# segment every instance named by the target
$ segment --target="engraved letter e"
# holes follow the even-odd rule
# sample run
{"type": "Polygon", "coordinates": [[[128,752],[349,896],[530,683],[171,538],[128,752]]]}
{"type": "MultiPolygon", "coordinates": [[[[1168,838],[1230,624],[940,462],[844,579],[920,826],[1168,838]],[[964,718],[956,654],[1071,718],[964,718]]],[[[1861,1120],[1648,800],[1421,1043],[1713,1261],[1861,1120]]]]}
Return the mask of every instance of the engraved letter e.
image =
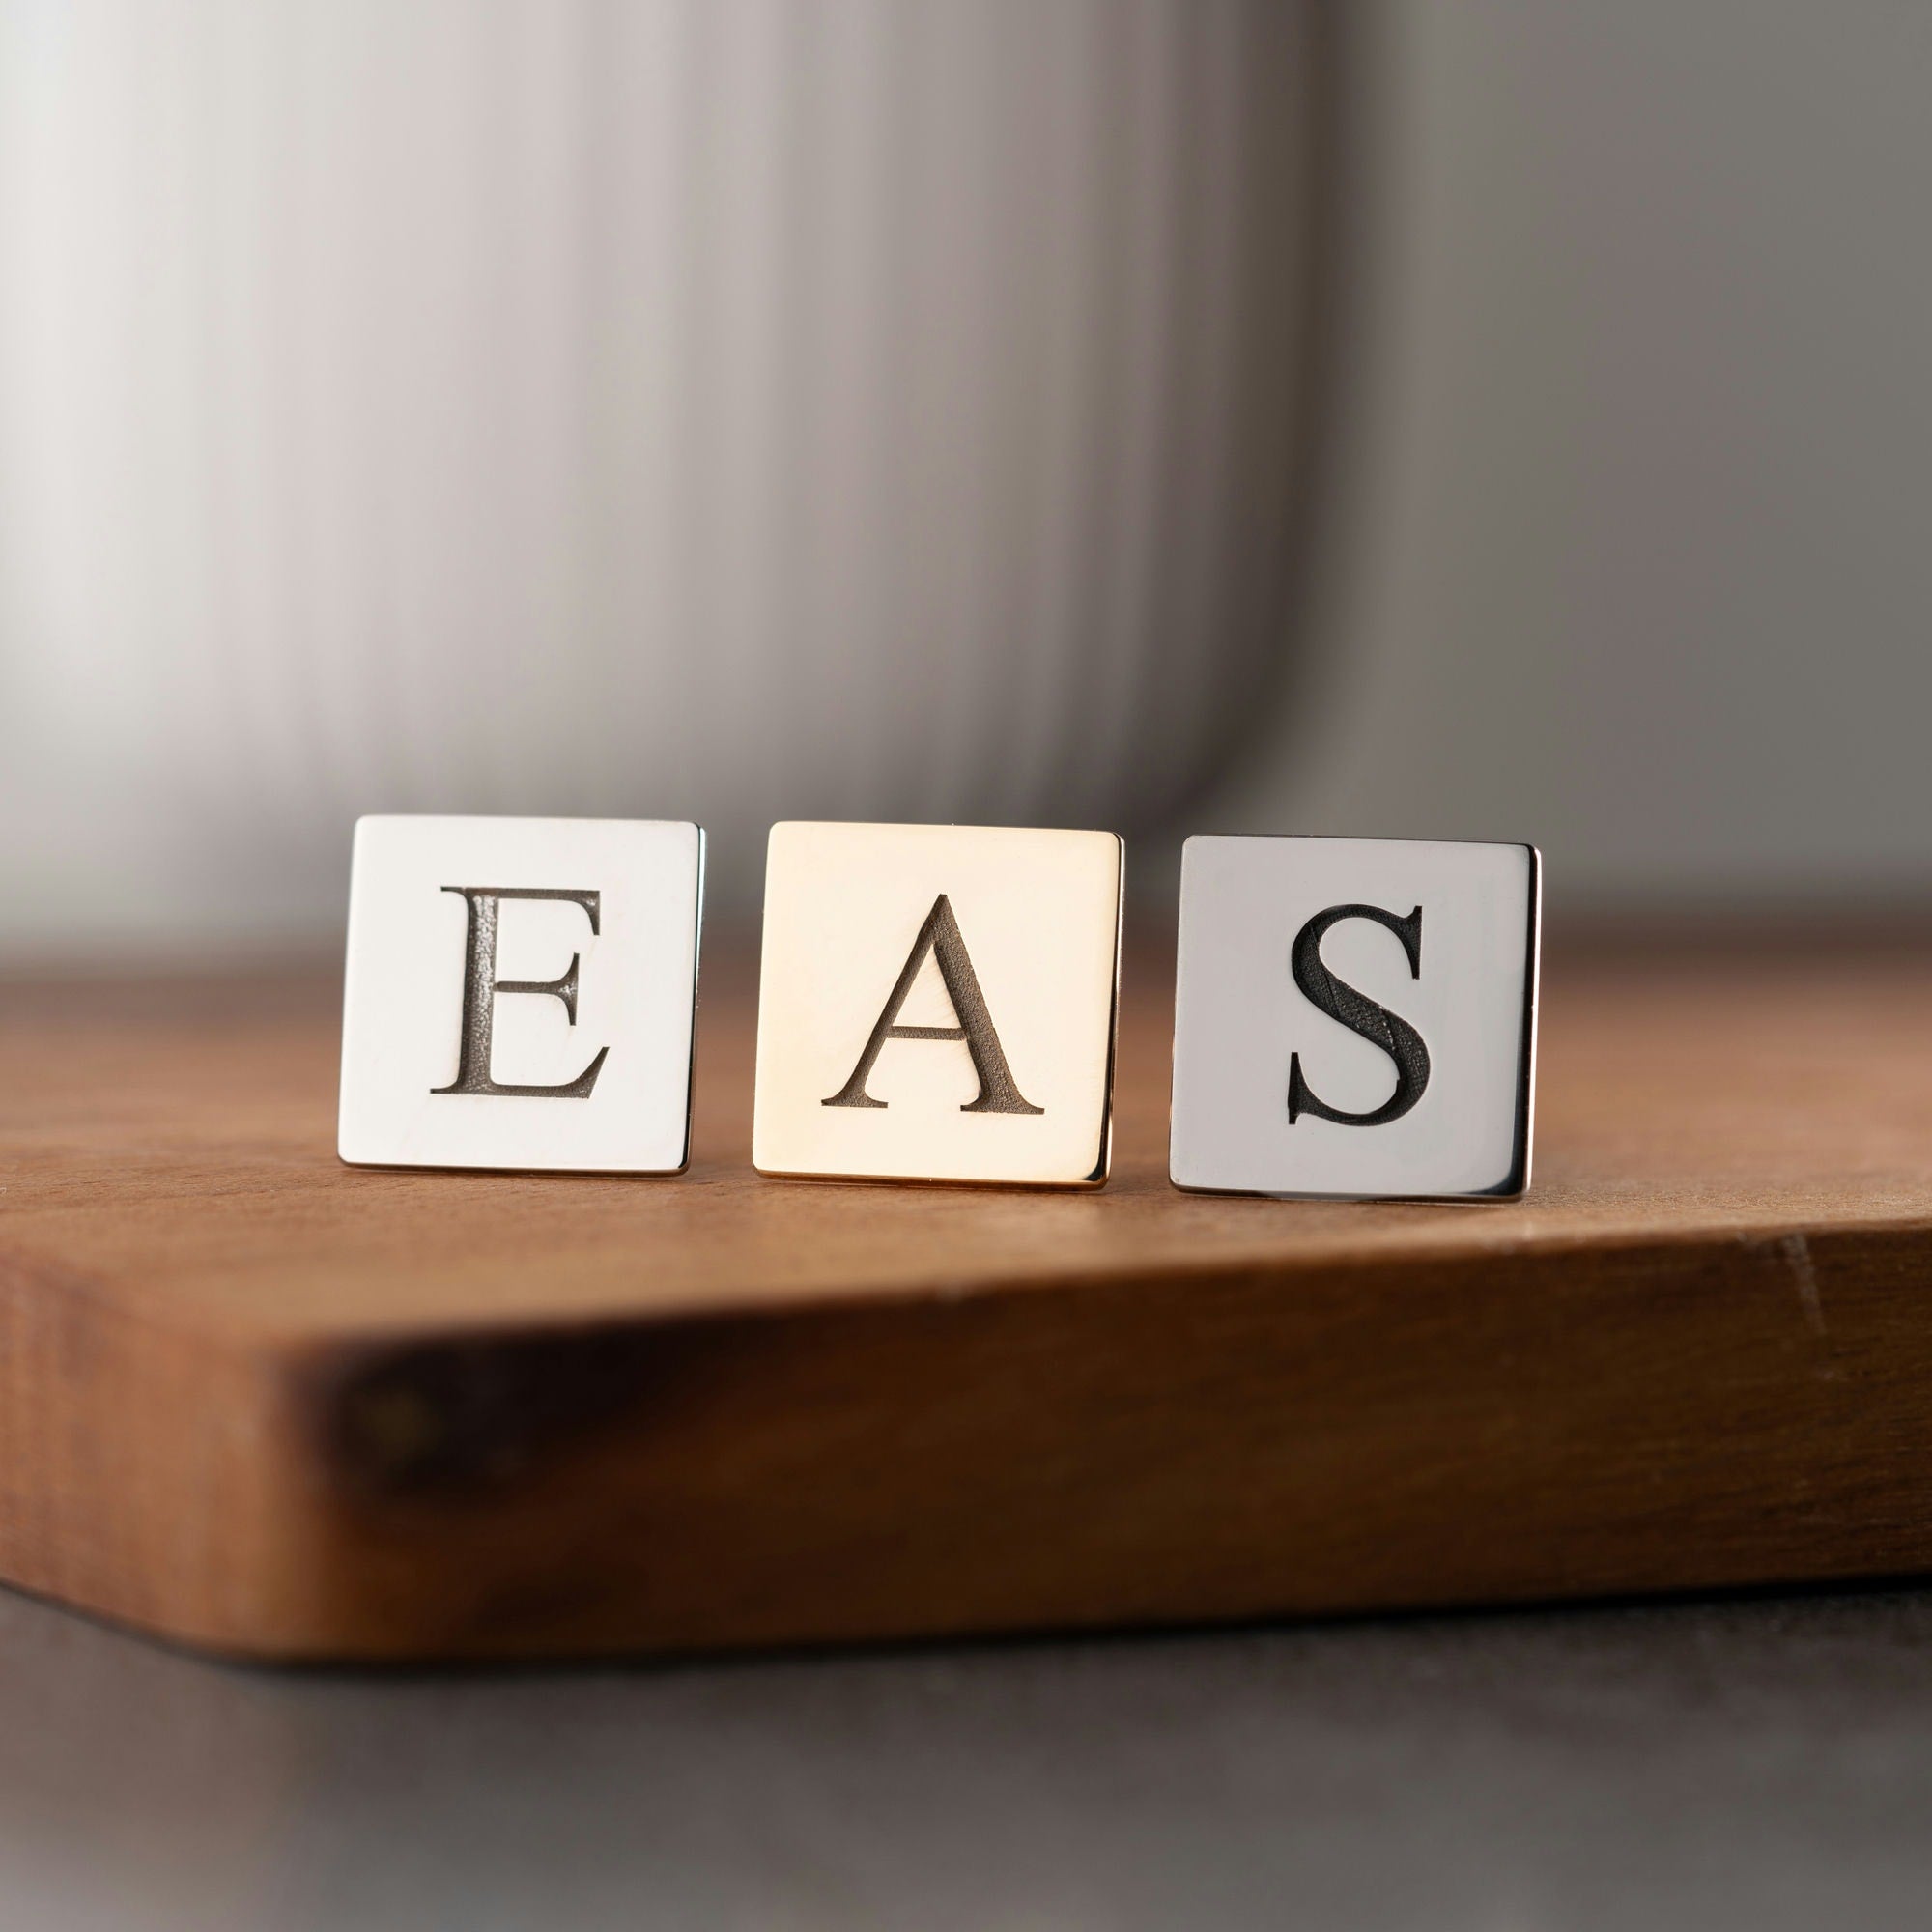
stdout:
{"type": "Polygon", "coordinates": [[[596,891],[465,887],[443,887],[443,891],[462,895],[468,909],[468,930],[458,1069],[455,1080],[434,1094],[576,1098],[589,1098],[609,1050],[601,1047],[587,1066],[572,1081],[552,1085],[499,1084],[491,1077],[495,998],[499,993],[547,994],[560,999],[572,1026],[576,1024],[580,955],[573,953],[568,969],[559,979],[549,981],[506,981],[496,979],[498,911],[500,900],[561,900],[576,903],[585,912],[593,937],[599,934],[600,895],[596,891]]]}

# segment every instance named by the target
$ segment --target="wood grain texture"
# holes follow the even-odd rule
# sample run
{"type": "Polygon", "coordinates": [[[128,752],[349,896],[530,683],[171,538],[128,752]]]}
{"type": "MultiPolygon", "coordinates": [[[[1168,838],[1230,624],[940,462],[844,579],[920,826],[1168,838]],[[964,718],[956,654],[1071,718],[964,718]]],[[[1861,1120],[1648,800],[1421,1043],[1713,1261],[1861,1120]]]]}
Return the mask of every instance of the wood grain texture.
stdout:
{"type": "Polygon", "coordinates": [[[336,992],[326,977],[0,984],[0,1576],[200,1646],[288,1658],[513,1657],[1229,1618],[1860,1577],[1932,1568],[1932,958],[1908,947],[1558,956],[1548,971],[1535,1187],[1524,1203],[1467,1207],[1294,1204],[1179,1195],[1163,1172],[1171,979],[1159,953],[1130,956],[1123,1009],[1115,1182],[1094,1196],[768,1180],[749,1169],[753,985],[742,956],[706,962],[695,1166],[681,1180],[355,1172],[333,1157],[336,992]]]}

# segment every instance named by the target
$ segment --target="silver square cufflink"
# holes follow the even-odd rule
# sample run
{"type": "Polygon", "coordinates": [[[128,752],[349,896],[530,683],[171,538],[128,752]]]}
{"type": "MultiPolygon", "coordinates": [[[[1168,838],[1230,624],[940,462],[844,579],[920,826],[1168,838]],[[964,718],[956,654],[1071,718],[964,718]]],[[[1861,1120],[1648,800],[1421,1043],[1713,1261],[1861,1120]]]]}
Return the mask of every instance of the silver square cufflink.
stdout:
{"type": "Polygon", "coordinates": [[[1097,1186],[1108,1175],[1121,913],[1122,840],[1108,832],[793,822],[773,826],[768,852],[754,1103],[753,1164],[775,1175],[1097,1186]]]}
{"type": "Polygon", "coordinates": [[[703,832],[692,823],[492,817],[386,816],[359,820],[355,840],[346,973],[338,1146],[342,1160],[360,1165],[676,1174],[688,1164],[695,1002],[703,869],[703,832]]]}
{"type": "Polygon", "coordinates": [[[1181,1188],[1301,1197],[1440,1198],[1519,1196],[1529,1185],[1540,908],[1540,855],[1529,845],[1289,837],[1195,836],[1183,846],[1169,1174],[1181,1188]]]}

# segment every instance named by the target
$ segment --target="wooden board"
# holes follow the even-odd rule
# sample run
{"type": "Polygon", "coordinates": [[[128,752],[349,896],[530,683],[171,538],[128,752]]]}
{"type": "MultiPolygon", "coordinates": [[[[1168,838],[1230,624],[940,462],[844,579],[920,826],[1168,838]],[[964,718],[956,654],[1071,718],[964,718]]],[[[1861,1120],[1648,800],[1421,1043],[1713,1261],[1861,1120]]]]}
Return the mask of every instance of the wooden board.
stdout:
{"type": "Polygon", "coordinates": [[[1523,1204],[1459,1208],[1289,1204],[1179,1195],[1164,1180],[1168,961],[1137,955],[1126,978],[1115,1183],[1094,1196],[771,1181],[749,1170],[753,987],[743,959],[707,960],[696,1165],[676,1181],[351,1172],[333,1157],[336,996],[324,977],[0,985],[0,1575],[37,1591],[196,1645],[284,1658],[510,1657],[1234,1618],[1848,1577],[1932,1568],[1932,964],[1922,948],[1843,948],[1556,957],[1548,974],[1535,1190],[1523,1204]]]}

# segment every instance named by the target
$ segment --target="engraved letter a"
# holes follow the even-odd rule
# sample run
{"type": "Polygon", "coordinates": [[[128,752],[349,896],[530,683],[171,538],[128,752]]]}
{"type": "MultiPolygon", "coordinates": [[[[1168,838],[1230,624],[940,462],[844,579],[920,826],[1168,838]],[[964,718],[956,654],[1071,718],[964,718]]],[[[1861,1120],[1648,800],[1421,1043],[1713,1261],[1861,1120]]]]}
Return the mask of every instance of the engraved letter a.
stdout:
{"type": "Polygon", "coordinates": [[[898,979],[850,1077],[838,1094],[820,1102],[827,1107],[882,1108],[888,1104],[868,1095],[866,1083],[887,1040],[949,1040],[965,1042],[980,1084],[978,1097],[961,1107],[961,1112],[1037,1115],[1045,1111],[1028,1102],[1017,1089],[991,1019],[947,895],[937,896],[898,979]],[[952,1027],[901,1026],[895,1024],[928,952],[933,954],[959,1024],[952,1027]]]}

